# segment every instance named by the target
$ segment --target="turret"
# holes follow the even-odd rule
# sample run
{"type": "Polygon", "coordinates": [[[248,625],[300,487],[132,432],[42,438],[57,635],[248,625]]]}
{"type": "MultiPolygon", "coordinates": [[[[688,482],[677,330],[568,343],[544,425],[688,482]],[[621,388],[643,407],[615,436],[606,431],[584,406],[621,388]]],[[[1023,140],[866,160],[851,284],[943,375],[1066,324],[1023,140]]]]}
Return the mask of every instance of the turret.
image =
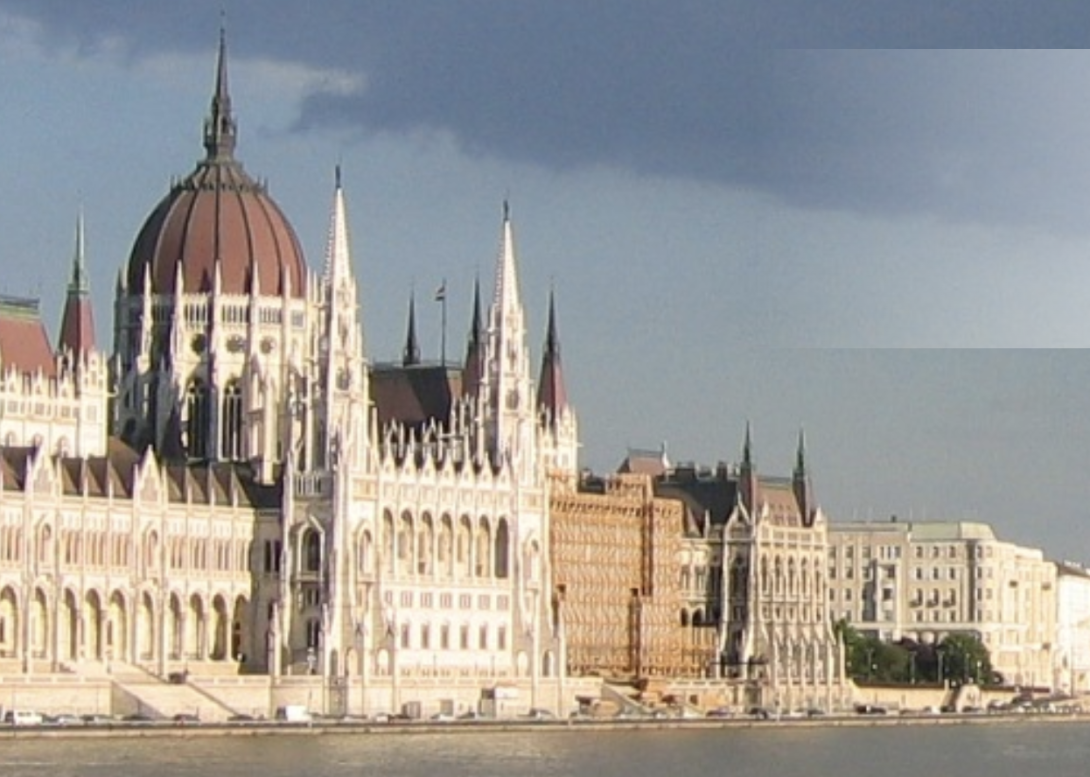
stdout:
{"type": "Polygon", "coordinates": [[[60,352],[67,352],[72,355],[74,363],[78,365],[82,357],[95,350],[94,323],[88,276],[85,264],[84,226],[82,212],[77,219],[75,245],[71,278],[68,288],[57,347],[60,352]]]}
{"type": "Polygon", "coordinates": [[[415,294],[410,294],[406,340],[403,351],[402,366],[407,367],[416,366],[420,364],[421,358],[421,353],[416,333],[415,310],[415,294]]]}

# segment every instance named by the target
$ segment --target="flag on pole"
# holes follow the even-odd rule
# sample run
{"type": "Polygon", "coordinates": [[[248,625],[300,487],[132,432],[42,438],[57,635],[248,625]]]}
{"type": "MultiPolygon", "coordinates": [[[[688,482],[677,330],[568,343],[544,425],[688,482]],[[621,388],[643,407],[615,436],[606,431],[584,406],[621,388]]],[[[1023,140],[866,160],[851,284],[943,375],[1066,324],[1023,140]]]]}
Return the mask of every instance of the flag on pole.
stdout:
{"type": "Polygon", "coordinates": [[[436,289],[434,300],[437,302],[445,302],[446,298],[446,284],[444,280],[440,286],[436,289]]]}

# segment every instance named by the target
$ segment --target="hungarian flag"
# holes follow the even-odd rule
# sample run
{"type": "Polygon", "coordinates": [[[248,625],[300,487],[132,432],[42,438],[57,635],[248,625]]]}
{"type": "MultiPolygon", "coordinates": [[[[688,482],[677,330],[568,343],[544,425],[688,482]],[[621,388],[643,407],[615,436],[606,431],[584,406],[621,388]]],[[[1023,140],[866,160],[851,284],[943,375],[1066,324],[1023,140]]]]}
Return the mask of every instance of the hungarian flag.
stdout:
{"type": "Polygon", "coordinates": [[[437,289],[435,293],[434,300],[437,302],[444,302],[446,299],[446,285],[445,279],[437,289]]]}

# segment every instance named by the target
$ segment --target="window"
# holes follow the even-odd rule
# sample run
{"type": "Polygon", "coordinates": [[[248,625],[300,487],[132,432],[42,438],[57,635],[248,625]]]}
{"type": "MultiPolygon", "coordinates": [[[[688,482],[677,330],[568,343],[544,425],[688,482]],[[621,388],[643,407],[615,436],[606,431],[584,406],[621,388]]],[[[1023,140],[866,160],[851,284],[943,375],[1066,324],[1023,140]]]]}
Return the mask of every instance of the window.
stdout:
{"type": "Polygon", "coordinates": [[[242,393],[237,379],[231,379],[224,389],[221,442],[222,458],[229,460],[238,460],[242,458],[242,432],[243,410],[242,393]]]}
{"type": "Polygon", "coordinates": [[[460,648],[464,650],[468,650],[470,645],[469,630],[469,625],[462,625],[460,629],[460,648]]]}
{"type": "Polygon", "coordinates": [[[310,572],[320,572],[322,551],[321,544],[321,538],[317,531],[312,529],[307,531],[304,541],[305,566],[303,571],[310,572]]]}
{"type": "Polygon", "coordinates": [[[208,442],[207,438],[209,421],[208,392],[207,388],[201,380],[195,378],[190,382],[186,392],[186,436],[185,445],[187,454],[191,458],[203,459],[208,457],[208,442]]]}

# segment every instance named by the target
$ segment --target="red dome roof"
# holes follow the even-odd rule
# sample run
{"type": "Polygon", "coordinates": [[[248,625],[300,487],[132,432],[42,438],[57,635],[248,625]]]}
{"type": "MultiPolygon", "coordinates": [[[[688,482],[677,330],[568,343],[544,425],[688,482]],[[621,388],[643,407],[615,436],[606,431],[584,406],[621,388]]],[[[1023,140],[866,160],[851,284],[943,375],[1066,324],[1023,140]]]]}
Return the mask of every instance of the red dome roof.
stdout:
{"type": "Polygon", "coordinates": [[[223,293],[248,294],[256,272],[261,295],[281,295],[289,291],[292,297],[301,297],[305,290],[305,261],[297,236],[285,216],[263,187],[251,179],[237,162],[231,159],[203,161],[192,174],[174,187],[146,220],[137,237],[128,264],[128,288],[137,293],[143,289],[145,273],[150,277],[152,294],[211,292],[218,258],[223,293]],[[183,289],[174,288],[180,266],[183,289]]]}
{"type": "Polygon", "coordinates": [[[150,279],[152,294],[211,292],[218,261],[223,294],[249,294],[256,274],[259,294],[304,296],[306,266],[301,246],[289,222],[262,185],[253,180],[234,157],[236,131],[227,86],[225,43],[221,33],[215,90],[204,132],[204,145],[208,155],[187,178],[174,186],[146,220],[135,241],[127,268],[127,282],[130,293],[142,293],[145,277],[150,279]],[[175,288],[180,268],[182,289],[175,288]]]}

